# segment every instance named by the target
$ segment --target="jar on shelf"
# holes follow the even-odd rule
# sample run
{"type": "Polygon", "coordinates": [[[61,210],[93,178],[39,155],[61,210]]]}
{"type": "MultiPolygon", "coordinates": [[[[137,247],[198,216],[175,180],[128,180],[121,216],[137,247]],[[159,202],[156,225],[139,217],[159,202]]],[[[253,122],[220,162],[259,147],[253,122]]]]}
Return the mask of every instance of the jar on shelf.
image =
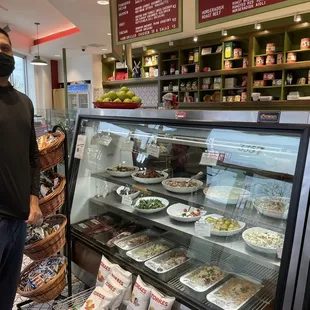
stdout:
{"type": "Polygon", "coordinates": [[[275,55],[267,55],[266,60],[266,65],[271,65],[275,64],[275,55]]]}
{"type": "Polygon", "coordinates": [[[168,87],[168,91],[173,91],[173,86],[172,82],[170,82],[168,87]]]}
{"type": "Polygon", "coordinates": [[[225,60],[224,65],[225,70],[229,70],[233,68],[233,61],[229,60],[225,60]]]}
{"type": "Polygon", "coordinates": [[[170,75],[175,75],[176,67],[176,65],[175,64],[171,64],[170,67],[170,75]]]}
{"type": "Polygon", "coordinates": [[[194,62],[194,52],[189,52],[189,57],[188,62],[189,64],[193,64],[194,62]]]}
{"type": "Polygon", "coordinates": [[[282,64],[283,62],[283,53],[279,53],[277,56],[277,64],[282,64]]]}
{"type": "Polygon", "coordinates": [[[244,57],[243,62],[243,68],[248,68],[248,58],[246,57],[244,57]]]}
{"type": "Polygon", "coordinates": [[[185,74],[188,73],[188,67],[186,65],[182,65],[181,70],[181,74],[185,74]]]}
{"type": "Polygon", "coordinates": [[[194,63],[198,63],[199,61],[199,48],[196,48],[194,51],[194,63]]]}

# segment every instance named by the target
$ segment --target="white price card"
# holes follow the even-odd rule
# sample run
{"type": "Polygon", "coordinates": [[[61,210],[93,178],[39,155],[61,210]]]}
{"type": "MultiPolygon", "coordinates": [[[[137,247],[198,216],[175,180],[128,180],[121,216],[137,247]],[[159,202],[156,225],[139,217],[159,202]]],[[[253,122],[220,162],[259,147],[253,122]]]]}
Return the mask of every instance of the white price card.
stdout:
{"type": "Polygon", "coordinates": [[[134,143],[133,141],[126,141],[123,143],[122,150],[125,151],[131,152],[133,151],[134,143]]]}
{"type": "Polygon", "coordinates": [[[216,166],[219,158],[219,153],[217,152],[211,152],[207,151],[202,154],[200,162],[200,165],[211,166],[216,166]]]}
{"type": "Polygon", "coordinates": [[[158,145],[154,144],[149,144],[147,148],[147,153],[152,156],[158,158],[159,158],[160,151],[160,147],[158,145]]]}
{"type": "Polygon", "coordinates": [[[78,135],[76,145],[75,153],[74,158],[76,158],[82,160],[84,155],[85,146],[86,142],[86,135],[78,135]]]}
{"type": "Polygon", "coordinates": [[[127,195],[123,195],[122,197],[122,201],[121,203],[125,205],[130,206],[132,205],[132,201],[131,197],[127,195]]]}
{"type": "Polygon", "coordinates": [[[276,249],[277,253],[277,257],[280,259],[282,259],[282,256],[283,248],[278,248],[276,249]]]}
{"type": "Polygon", "coordinates": [[[195,223],[195,233],[197,236],[206,237],[210,237],[211,235],[211,224],[207,222],[202,221],[202,222],[199,221],[195,223]]]}
{"type": "Polygon", "coordinates": [[[100,144],[105,146],[109,146],[112,141],[113,140],[111,136],[104,136],[100,138],[99,143],[100,144]]]}

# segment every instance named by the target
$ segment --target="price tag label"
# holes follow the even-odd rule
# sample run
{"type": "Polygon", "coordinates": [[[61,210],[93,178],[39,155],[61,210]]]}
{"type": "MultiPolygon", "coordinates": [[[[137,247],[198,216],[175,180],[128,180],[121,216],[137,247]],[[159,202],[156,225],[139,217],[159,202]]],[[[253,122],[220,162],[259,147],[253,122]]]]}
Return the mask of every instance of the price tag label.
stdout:
{"type": "Polygon", "coordinates": [[[131,152],[133,151],[134,143],[133,141],[126,141],[123,143],[122,150],[125,151],[131,152]]]}
{"type": "Polygon", "coordinates": [[[152,156],[158,158],[159,158],[160,151],[160,147],[155,144],[150,144],[147,148],[147,153],[152,156]]]}
{"type": "Polygon", "coordinates": [[[112,141],[113,140],[111,136],[104,136],[100,138],[99,143],[100,144],[105,146],[109,146],[112,141]]]}
{"type": "Polygon", "coordinates": [[[278,248],[276,249],[277,253],[277,257],[280,259],[282,259],[282,256],[283,248],[278,248]]]}
{"type": "Polygon", "coordinates": [[[76,146],[75,153],[74,157],[81,160],[83,159],[85,147],[86,141],[86,135],[78,135],[77,140],[76,146]]]}
{"type": "Polygon", "coordinates": [[[195,233],[197,236],[206,237],[210,237],[211,235],[211,224],[207,222],[199,222],[199,221],[195,223],[195,233]]]}
{"type": "Polygon", "coordinates": [[[219,158],[219,153],[217,152],[210,152],[206,151],[208,152],[203,153],[201,157],[200,164],[200,165],[211,166],[216,166],[219,158]]]}
{"type": "Polygon", "coordinates": [[[122,201],[121,203],[128,206],[132,206],[132,201],[131,197],[127,195],[123,195],[122,197],[122,201]]]}

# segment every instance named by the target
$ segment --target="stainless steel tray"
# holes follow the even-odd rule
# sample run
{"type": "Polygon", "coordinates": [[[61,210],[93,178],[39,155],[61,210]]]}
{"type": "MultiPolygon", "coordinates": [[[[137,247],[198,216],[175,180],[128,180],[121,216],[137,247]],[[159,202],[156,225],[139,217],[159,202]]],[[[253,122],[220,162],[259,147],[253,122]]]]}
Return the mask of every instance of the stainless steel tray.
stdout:
{"type": "Polygon", "coordinates": [[[207,265],[209,264],[205,264],[200,266],[199,266],[193,270],[192,270],[188,273],[184,275],[180,278],[180,281],[184,286],[185,291],[188,295],[193,296],[200,301],[206,300],[205,299],[207,291],[210,291],[216,285],[223,281],[223,280],[227,278],[227,273],[217,266],[213,264],[207,265]],[[216,281],[211,283],[208,285],[200,285],[195,283],[189,279],[192,275],[207,267],[212,267],[212,266],[216,267],[223,271],[224,273],[223,277],[216,281]]]}
{"type": "Polygon", "coordinates": [[[146,262],[145,261],[145,266],[161,280],[165,282],[166,282],[170,280],[188,269],[190,265],[191,259],[194,258],[194,254],[183,247],[179,247],[169,251],[146,262]],[[166,259],[168,259],[172,255],[176,253],[177,252],[181,252],[185,254],[188,258],[186,261],[181,264],[180,264],[169,269],[165,269],[161,268],[161,262],[166,259]]]}
{"type": "Polygon", "coordinates": [[[159,238],[160,235],[154,231],[150,229],[149,229],[142,231],[131,235],[131,236],[126,237],[119,240],[118,240],[114,243],[117,248],[119,252],[122,257],[126,257],[126,252],[138,247],[144,244],[154,240],[157,238],[159,238]],[[150,237],[149,240],[149,241],[136,245],[132,246],[128,245],[128,243],[130,240],[140,236],[143,236],[141,235],[146,235],[150,237]]]}
{"type": "Polygon", "coordinates": [[[152,258],[157,256],[173,248],[175,245],[171,242],[165,239],[161,238],[161,239],[156,240],[145,244],[139,247],[127,252],[126,255],[138,263],[143,263],[148,260],[152,259],[152,258]],[[168,247],[169,248],[153,255],[146,256],[142,256],[142,255],[138,253],[148,248],[154,245],[163,245],[168,247]]]}
{"type": "Polygon", "coordinates": [[[227,310],[238,310],[241,308],[259,292],[262,287],[263,286],[259,283],[255,281],[255,282],[251,279],[244,277],[240,277],[234,276],[227,281],[222,285],[207,295],[207,300],[217,307],[217,308],[227,310]],[[230,285],[230,283],[236,280],[237,279],[241,279],[249,281],[256,285],[257,287],[256,291],[250,296],[244,300],[241,304],[237,305],[230,303],[227,297],[221,296],[223,297],[217,296],[217,292],[223,288],[224,287],[230,285]]]}

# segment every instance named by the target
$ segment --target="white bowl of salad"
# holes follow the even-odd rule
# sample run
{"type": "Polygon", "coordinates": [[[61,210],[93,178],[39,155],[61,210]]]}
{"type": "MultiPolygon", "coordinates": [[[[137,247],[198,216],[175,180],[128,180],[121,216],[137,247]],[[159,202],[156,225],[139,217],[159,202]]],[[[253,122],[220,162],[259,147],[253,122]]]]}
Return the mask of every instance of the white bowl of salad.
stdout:
{"type": "Polygon", "coordinates": [[[285,197],[261,197],[253,201],[253,205],[258,212],[266,216],[278,219],[286,220],[287,219],[290,201],[290,199],[285,197]]]}
{"type": "Polygon", "coordinates": [[[248,246],[257,251],[262,253],[271,254],[277,254],[277,249],[282,249],[284,241],[284,234],[283,234],[266,229],[259,227],[254,227],[244,231],[242,235],[243,239],[248,246]]]}
{"type": "Polygon", "coordinates": [[[173,219],[177,221],[184,222],[193,222],[197,221],[201,218],[203,211],[197,208],[191,207],[185,204],[180,203],[176,203],[176,204],[171,205],[167,210],[168,215],[173,219]]]}

